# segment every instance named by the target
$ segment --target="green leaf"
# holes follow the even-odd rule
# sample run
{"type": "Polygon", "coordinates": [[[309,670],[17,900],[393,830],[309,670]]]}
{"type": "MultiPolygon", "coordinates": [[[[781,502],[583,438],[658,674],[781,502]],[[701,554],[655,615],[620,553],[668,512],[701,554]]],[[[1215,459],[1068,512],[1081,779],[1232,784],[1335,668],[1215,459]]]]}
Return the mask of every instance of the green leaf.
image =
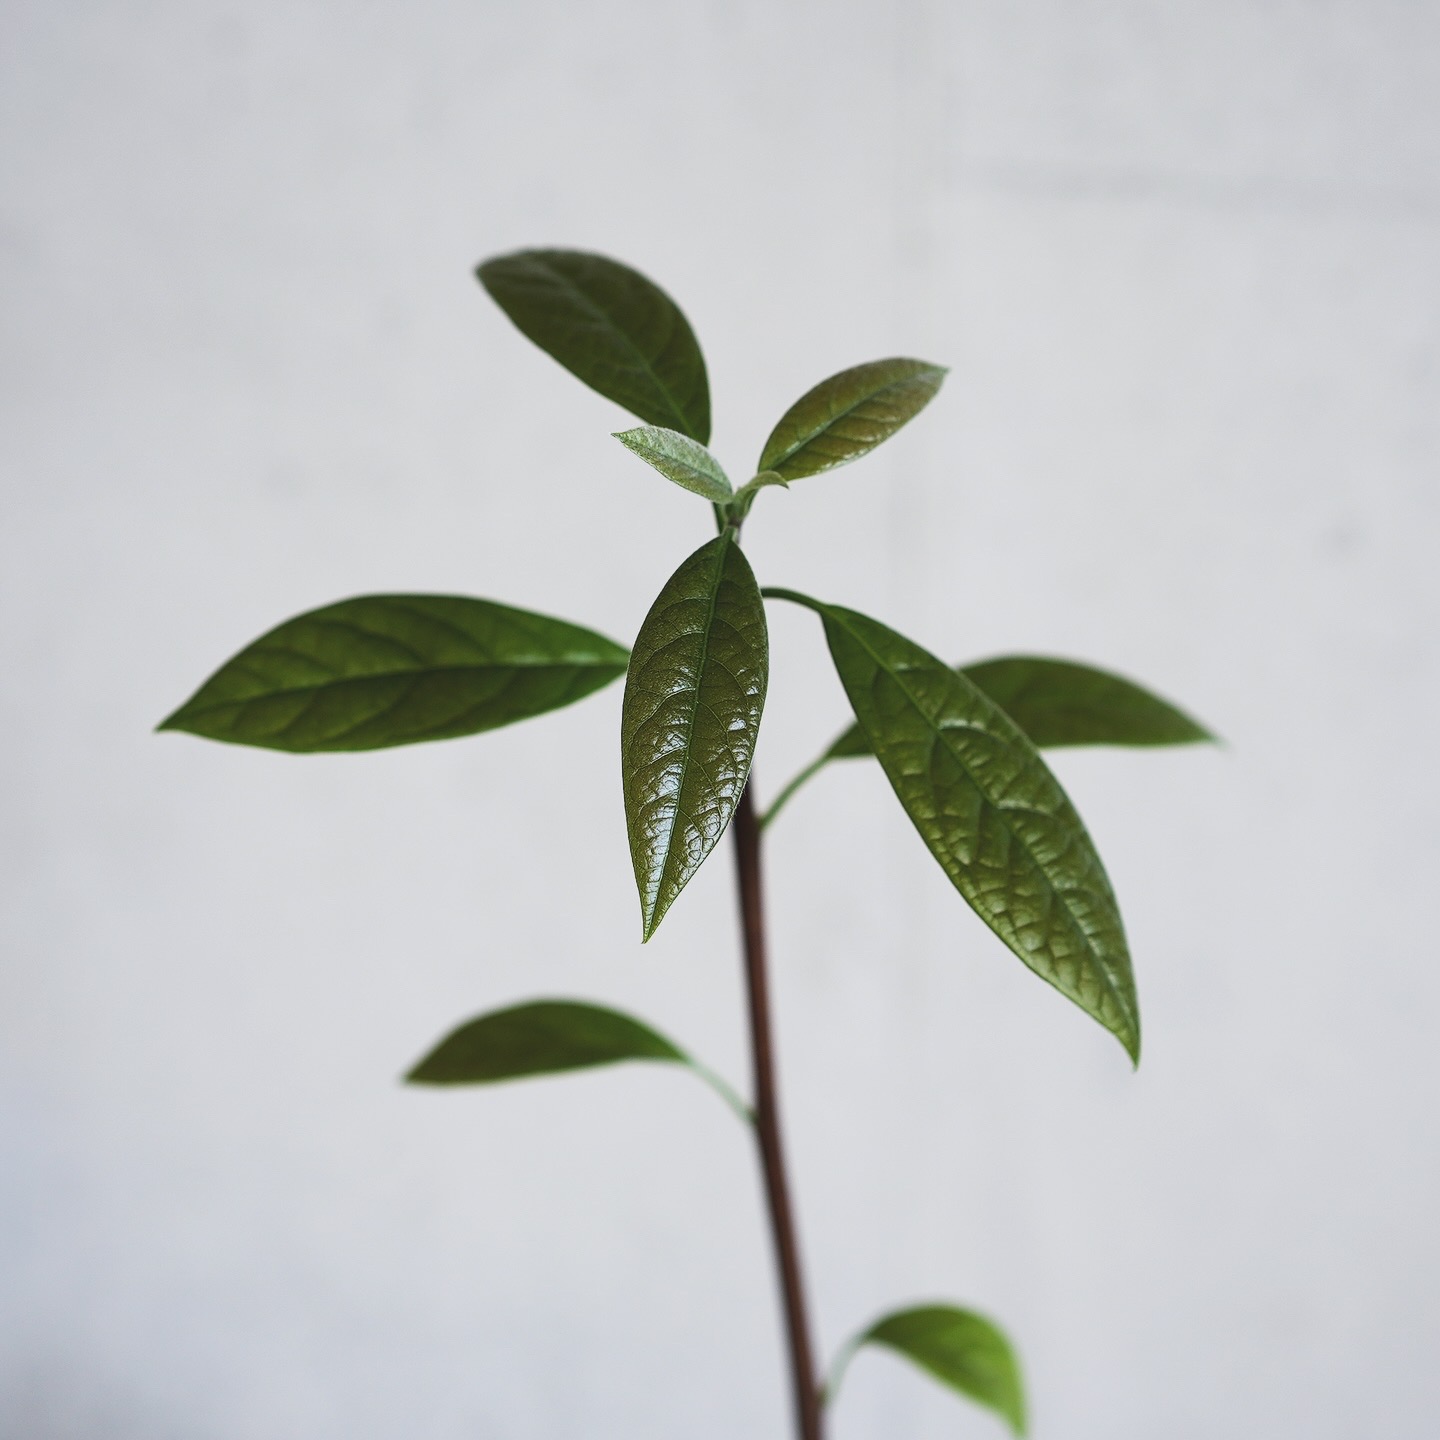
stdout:
{"type": "Polygon", "coordinates": [[[673,1044],[641,1022],[620,1012],[579,1001],[534,1001],[482,1015],[455,1029],[406,1075],[408,1083],[432,1085],[484,1084],[637,1060],[687,1063],[687,1056],[673,1044]]]}
{"type": "Polygon", "coordinates": [[[661,427],[640,427],[614,435],[625,446],[674,483],[715,503],[725,504],[733,497],[732,485],[715,457],[705,446],[674,430],[661,427]]]}
{"type": "Polygon", "coordinates": [[[674,429],[704,444],[710,437],[710,404],[706,368],[696,337],[681,310],[663,290],[633,269],[600,255],[570,250],[529,250],[493,258],[477,267],[479,281],[521,332],[586,384],[649,423],[674,429]]]}
{"type": "Polygon", "coordinates": [[[486,1084],[602,1066],[628,1061],[658,1061],[680,1064],[712,1088],[742,1121],[752,1125],[755,1117],[744,1101],[726,1081],[644,1023],[613,1009],[575,1000],[540,1000],[481,1015],[454,1030],[405,1076],[407,1083],[438,1086],[486,1084]]]}
{"type": "Polygon", "coordinates": [[[606,685],[627,669],[626,649],[587,629],[553,618],[483,600],[439,595],[376,595],[347,600],[300,615],[269,631],[223,665],[193,696],[158,727],[230,742],[293,752],[366,750],[478,733],[565,706],[606,685]]]}
{"type": "MultiPolygon", "coordinates": [[[[1117,674],[1074,662],[1037,656],[1006,656],[958,668],[1009,715],[1039,749],[1089,745],[1162,746],[1214,741],[1215,736],[1168,702],[1117,674]]],[[[828,758],[858,757],[874,753],[857,724],[838,737],[826,753],[828,758]]]]}
{"type": "Polygon", "coordinates": [[[929,1305],[896,1312],[881,1319],[853,1343],[853,1348],[867,1344],[884,1346],[905,1357],[945,1385],[1001,1415],[1017,1436],[1026,1434],[1026,1416],[1023,1384],[1017,1357],[1003,1332],[989,1320],[974,1312],[946,1305],[929,1305]]]}
{"type": "Polygon", "coordinates": [[[730,529],[693,553],[668,580],[643,623],[635,643],[622,709],[622,767],[627,826],[642,910],[643,938],[648,940],[675,899],[721,837],[734,812],[749,773],[768,680],[768,643],[764,608],[754,576],[730,529]]]}
{"type": "Polygon", "coordinates": [[[757,467],[761,471],[772,470],[788,481],[801,478],[850,462],[878,446],[922,410],[938,390],[946,372],[942,367],[911,359],[897,358],[867,363],[836,374],[810,390],[785,413],[768,438],[757,467]]]}
{"type": "Polygon", "coordinates": [[[866,616],[787,591],[767,590],[768,594],[807,605],[820,613],[837,671],[862,728],[907,813],[937,861],[969,904],[1023,962],[1112,1032],[1138,1063],[1140,1037],[1138,1006],[1123,925],[1111,886],[1088,834],[1064,791],[1020,728],[968,678],[902,636],[866,616]]]}

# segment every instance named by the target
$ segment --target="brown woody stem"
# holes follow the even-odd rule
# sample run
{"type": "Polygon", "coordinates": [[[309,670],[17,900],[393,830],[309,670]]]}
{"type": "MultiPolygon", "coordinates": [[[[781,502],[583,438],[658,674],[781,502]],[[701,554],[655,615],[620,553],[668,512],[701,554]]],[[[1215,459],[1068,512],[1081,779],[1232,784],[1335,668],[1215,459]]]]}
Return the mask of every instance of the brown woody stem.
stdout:
{"type": "Polygon", "coordinates": [[[766,946],[760,853],[762,835],[748,783],[733,820],[753,1060],[755,1125],[782,1294],[799,1440],[822,1440],[822,1414],[812,1352],[798,1245],[786,1173],[777,1099],[766,964],[766,946]]]}

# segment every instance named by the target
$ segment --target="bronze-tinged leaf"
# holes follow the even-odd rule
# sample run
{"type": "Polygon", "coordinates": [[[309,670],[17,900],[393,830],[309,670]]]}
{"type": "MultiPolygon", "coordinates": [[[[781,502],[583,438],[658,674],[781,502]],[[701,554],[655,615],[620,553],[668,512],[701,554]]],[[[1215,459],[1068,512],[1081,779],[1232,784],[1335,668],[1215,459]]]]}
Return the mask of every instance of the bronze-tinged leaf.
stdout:
{"type": "Polygon", "coordinates": [[[756,469],[774,472],[787,481],[811,475],[855,460],[884,442],[928,404],[938,390],[946,372],[944,368],[913,359],[895,358],[866,363],[831,376],[801,397],[778,422],[767,441],[756,469]]]}

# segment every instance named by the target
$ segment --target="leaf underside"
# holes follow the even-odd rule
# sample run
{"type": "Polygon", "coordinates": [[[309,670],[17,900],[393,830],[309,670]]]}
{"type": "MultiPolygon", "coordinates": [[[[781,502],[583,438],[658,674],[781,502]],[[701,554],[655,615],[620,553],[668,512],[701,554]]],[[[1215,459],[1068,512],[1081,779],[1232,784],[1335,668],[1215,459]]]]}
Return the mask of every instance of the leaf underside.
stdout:
{"type": "Polygon", "coordinates": [[[704,444],[710,434],[710,403],[706,368],[696,337],[681,310],[667,294],[639,272],[606,257],[578,250],[526,250],[490,259],[476,269],[482,285],[522,333],[590,387],[651,424],[676,430],[704,444]]]}
{"type": "Polygon", "coordinates": [[[228,661],[160,726],[229,742],[293,752],[358,751],[467,735],[509,724],[571,703],[611,682],[627,669],[626,649],[591,631],[557,619],[479,599],[434,595],[374,595],[342,601],[298,616],[269,631],[228,661]]]}
{"type": "Polygon", "coordinates": [[[648,940],[675,899],[723,835],[748,778],[768,680],[768,643],[764,608],[754,576],[730,530],[693,553],[667,581],[637,635],[622,707],[622,772],[627,826],[642,911],[643,937],[648,940]]]}
{"type": "Polygon", "coordinates": [[[681,433],[664,427],[649,426],[616,433],[614,437],[653,468],[676,484],[715,503],[725,504],[732,498],[733,489],[719,462],[705,446],[681,433]]]}
{"type": "MultiPolygon", "coordinates": [[[[1005,656],[956,668],[1010,716],[1038,749],[1093,745],[1156,747],[1213,741],[1214,736],[1172,704],[1122,676],[1077,662],[1037,656],[1005,656]]],[[[826,751],[829,758],[860,757],[873,753],[859,725],[852,725],[826,751]]]]}
{"type": "Polygon", "coordinates": [[[933,398],[947,372],[941,367],[913,359],[895,358],[866,363],[830,377],[802,396],[782,417],[766,442],[756,470],[773,471],[787,481],[812,475],[857,459],[889,438],[933,398]]]}
{"type": "Polygon", "coordinates": [[[991,1321],[974,1312],[943,1305],[930,1305],[897,1312],[880,1320],[862,1338],[861,1343],[880,1345],[897,1352],[952,1389],[1000,1414],[1018,1436],[1026,1433],[1026,1419],[1023,1383],[1017,1359],[1006,1337],[991,1321]]]}
{"type": "Polygon", "coordinates": [[[835,664],[856,716],[903,806],[938,863],[970,905],[1022,961],[1111,1031],[1138,1062],[1139,1016],[1129,954],[1116,900],[1093,843],[1064,791],[1020,728],[969,679],[881,623],[839,606],[818,606],[835,664]]]}
{"type": "Polygon", "coordinates": [[[550,1000],[530,1002],[477,1017],[454,1030],[405,1076],[409,1084],[444,1085],[484,1084],[637,1060],[689,1063],[684,1053],[646,1025],[620,1012],[580,1001],[550,1000]]]}

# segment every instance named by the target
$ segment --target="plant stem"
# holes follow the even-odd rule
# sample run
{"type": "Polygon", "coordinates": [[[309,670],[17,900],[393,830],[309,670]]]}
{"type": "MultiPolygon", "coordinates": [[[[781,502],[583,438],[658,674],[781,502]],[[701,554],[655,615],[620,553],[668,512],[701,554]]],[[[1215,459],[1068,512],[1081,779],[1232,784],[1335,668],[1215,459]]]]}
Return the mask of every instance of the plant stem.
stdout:
{"type": "Polygon", "coordinates": [[[796,1229],[789,1194],[779,1120],[766,965],[766,944],[760,856],[760,828],[748,782],[733,821],[754,1073],[755,1124],[782,1293],[799,1440],[822,1440],[822,1423],[816,1374],[811,1348],[796,1229]]]}

